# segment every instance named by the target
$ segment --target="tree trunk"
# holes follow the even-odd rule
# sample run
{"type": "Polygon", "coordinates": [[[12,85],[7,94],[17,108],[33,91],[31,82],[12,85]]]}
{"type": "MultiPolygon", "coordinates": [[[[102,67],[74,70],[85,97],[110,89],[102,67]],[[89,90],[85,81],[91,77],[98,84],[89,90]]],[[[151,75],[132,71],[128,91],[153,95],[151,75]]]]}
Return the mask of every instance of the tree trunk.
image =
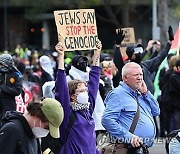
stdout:
{"type": "Polygon", "coordinates": [[[168,0],[158,0],[158,5],[159,3],[158,8],[158,25],[160,26],[161,30],[161,40],[162,44],[165,44],[166,41],[167,43],[168,37],[167,33],[168,29],[168,0]]]}
{"type": "Polygon", "coordinates": [[[129,5],[128,0],[127,2],[122,4],[122,17],[123,21],[122,19],[123,25],[123,27],[127,27],[130,26],[129,23],[130,25],[129,20],[129,5]]]}

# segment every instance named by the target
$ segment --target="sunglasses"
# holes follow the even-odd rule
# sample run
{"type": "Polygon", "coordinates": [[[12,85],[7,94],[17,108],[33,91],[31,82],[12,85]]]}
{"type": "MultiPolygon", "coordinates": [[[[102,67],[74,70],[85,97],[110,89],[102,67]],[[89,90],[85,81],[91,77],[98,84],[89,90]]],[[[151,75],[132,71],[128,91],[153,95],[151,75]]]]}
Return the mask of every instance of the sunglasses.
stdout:
{"type": "Polygon", "coordinates": [[[134,48],[134,54],[143,53],[143,48],[141,47],[138,47],[134,48]]]}

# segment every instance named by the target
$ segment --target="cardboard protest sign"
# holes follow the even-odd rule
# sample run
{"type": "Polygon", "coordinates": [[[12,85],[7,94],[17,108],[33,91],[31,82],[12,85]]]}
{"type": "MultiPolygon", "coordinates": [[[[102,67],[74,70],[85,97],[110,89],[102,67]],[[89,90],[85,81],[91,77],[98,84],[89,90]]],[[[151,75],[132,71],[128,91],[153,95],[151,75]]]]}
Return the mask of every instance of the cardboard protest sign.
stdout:
{"type": "Polygon", "coordinates": [[[62,42],[65,50],[66,51],[81,50],[96,49],[96,42],[98,38],[97,33],[96,22],[95,13],[94,9],[81,9],[77,10],[66,10],[54,11],[55,20],[57,28],[58,36],[58,40],[62,42]]]}
{"type": "MultiPolygon", "coordinates": [[[[125,35],[125,37],[121,44],[120,49],[121,53],[123,57],[127,57],[126,52],[125,53],[127,46],[132,45],[136,44],[135,43],[135,39],[134,28],[129,27],[127,28],[122,28],[123,32],[125,35]]],[[[116,29],[116,33],[117,31],[119,29],[116,29]]]]}

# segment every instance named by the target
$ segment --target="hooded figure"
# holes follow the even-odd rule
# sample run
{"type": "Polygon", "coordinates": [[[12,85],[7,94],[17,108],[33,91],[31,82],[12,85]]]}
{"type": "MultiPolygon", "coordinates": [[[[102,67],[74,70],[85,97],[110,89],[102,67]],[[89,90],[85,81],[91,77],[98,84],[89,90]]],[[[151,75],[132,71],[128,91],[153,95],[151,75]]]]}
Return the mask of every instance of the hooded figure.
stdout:
{"type": "Polygon", "coordinates": [[[47,81],[49,82],[44,82],[46,83],[42,86],[43,96],[43,97],[48,98],[55,98],[55,81],[47,81]]]}
{"type": "Polygon", "coordinates": [[[1,55],[0,56],[0,113],[1,117],[6,111],[15,111],[16,109],[15,95],[16,96],[17,96],[21,93],[22,89],[22,83],[21,79],[22,75],[21,74],[18,70],[14,65],[13,59],[11,55],[7,54],[3,54],[1,55]]]}
{"type": "MultiPolygon", "coordinates": [[[[81,80],[87,82],[89,81],[89,74],[90,68],[88,66],[88,61],[87,57],[81,55],[77,55],[73,57],[72,62],[71,69],[69,70],[69,74],[66,78],[68,82],[75,79],[81,80]]],[[[95,129],[96,131],[101,130],[105,130],[101,123],[101,119],[103,112],[105,108],[102,98],[100,95],[99,89],[97,95],[96,99],[95,108],[92,116],[95,122],[95,129]]],[[[104,81],[100,80],[101,83],[104,81]]]]}
{"type": "Polygon", "coordinates": [[[14,62],[12,56],[8,54],[4,54],[0,55],[0,71],[2,72],[6,72],[15,70],[18,71],[16,67],[14,66],[14,62]]]}
{"type": "Polygon", "coordinates": [[[75,58],[72,59],[72,65],[76,68],[84,72],[87,72],[87,70],[88,58],[81,55],[77,55],[73,57],[75,58]]]}
{"type": "Polygon", "coordinates": [[[52,66],[51,61],[49,57],[44,55],[45,56],[41,56],[39,60],[41,68],[42,68],[41,82],[41,86],[43,86],[44,83],[48,81],[53,81],[54,79],[54,71],[52,66]]]}
{"type": "Polygon", "coordinates": [[[126,50],[126,53],[130,61],[135,62],[139,64],[140,63],[142,59],[143,47],[141,44],[136,45],[128,46],[126,50]]]}
{"type": "Polygon", "coordinates": [[[81,55],[77,55],[73,57],[72,62],[71,69],[69,71],[69,75],[67,77],[67,81],[74,80],[72,79],[77,79],[85,81],[88,81],[89,79],[89,73],[90,69],[91,68],[87,67],[88,61],[89,60],[85,57],[81,55]]]}

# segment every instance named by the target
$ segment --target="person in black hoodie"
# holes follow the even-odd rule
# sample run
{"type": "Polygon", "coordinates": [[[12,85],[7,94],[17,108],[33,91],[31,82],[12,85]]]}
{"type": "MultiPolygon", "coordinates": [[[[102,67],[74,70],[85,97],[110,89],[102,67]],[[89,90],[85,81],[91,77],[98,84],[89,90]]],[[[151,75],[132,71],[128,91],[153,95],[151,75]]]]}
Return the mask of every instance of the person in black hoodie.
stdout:
{"type": "Polygon", "coordinates": [[[2,119],[2,123],[0,129],[0,153],[3,154],[41,154],[37,138],[45,137],[49,132],[51,136],[55,138],[59,138],[59,127],[63,120],[64,114],[63,109],[61,105],[57,100],[50,98],[45,98],[41,103],[33,102],[28,104],[27,110],[28,112],[23,115],[22,114],[15,111],[9,111],[4,115],[2,119]]]}
{"type": "Polygon", "coordinates": [[[17,96],[21,93],[22,89],[22,76],[18,69],[15,67],[13,59],[11,55],[9,54],[3,54],[1,55],[0,56],[0,116],[2,116],[4,115],[6,111],[15,111],[16,109],[15,95],[16,96],[17,96]]]}

